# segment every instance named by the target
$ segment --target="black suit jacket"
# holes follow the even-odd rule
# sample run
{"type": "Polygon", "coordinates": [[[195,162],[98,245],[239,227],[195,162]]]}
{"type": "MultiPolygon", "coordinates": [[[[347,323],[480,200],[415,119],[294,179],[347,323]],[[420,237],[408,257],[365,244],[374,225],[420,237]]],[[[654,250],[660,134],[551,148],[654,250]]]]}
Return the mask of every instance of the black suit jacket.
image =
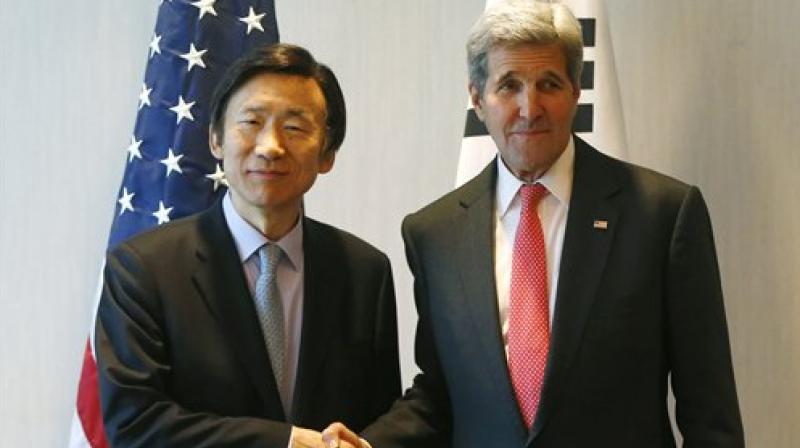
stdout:
{"type": "Polygon", "coordinates": [[[402,225],[408,260],[415,279],[415,294],[419,318],[416,343],[417,362],[421,370],[412,387],[393,409],[363,433],[375,448],[404,447],[632,447],[670,447],[675,445],[667,410],[668,377],[670,373],[677,402],[677,420],[687,446],[740,447],[744,443],[735,387],[718,269],[708,212],[698,190],[663,175],[609,158],[576,137],[573,190],[568,212],[549,354],[539,413],[531,428],[524,427],[511,386],[499,323],[493,264],[493,215],[497,161],[470,182],[407,218],[402,225]],[[595,221],[607,221],[607,228],[595,225],[595,221]]]}
{"type": "Polygon", "coordinates": [[[252,300],[235,246],[219,202],[207,211],[166,225],[125,242],[108,253],[96,326],[96,347],[102,408],[107,435],[112,446],[173,447],[287,447],[291,425],[320,429],[336,419],[361,429],[387,410],[400,391],[394,288],[389,261],[385,255],[353,235],[304,217],[303,221],[305,270],[302,333],[292,415],[285,417],[252,300]]]}

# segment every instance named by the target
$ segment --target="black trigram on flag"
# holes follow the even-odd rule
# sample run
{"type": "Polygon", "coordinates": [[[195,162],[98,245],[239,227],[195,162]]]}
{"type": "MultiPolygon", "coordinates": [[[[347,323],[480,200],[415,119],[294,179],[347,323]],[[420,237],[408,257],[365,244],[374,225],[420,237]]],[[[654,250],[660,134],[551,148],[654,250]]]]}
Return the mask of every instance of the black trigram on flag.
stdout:
{"type": "MultiPolygon", "coordinates": [[[[573,123],[573,132],[580,133],[593,132],[593,126],[594,104],[580,101],[576,113],[573,123]]],[[[579,18],[582,30],[582,34],[585,51],[595,48],[596,36],[596,19],[592,18],[579,18]]],[[[594,60],[584,61],[583,70],[581,76],[581,90],[594,90],[595,81],[594,78],[594,60]]]]}
{"type": "MultiPolygon", "coordinates": [[[[612,45],[603,0],[565,0],[560,2],[570,7],[581,24],[584,44],[584,63],[581,79],[581,95],[573,124],[573,131],[596,148],[615,157],[624,158],[626,153],[626,140],[612,45]]],[[[473,177],[495,156],[496,147],[484,125],[470,106],[467,111],[464,133],[458,167],[456,185],[460,185],[473,177]]],[[[488,0],[487,5],[494,2],[488,0]]]]}

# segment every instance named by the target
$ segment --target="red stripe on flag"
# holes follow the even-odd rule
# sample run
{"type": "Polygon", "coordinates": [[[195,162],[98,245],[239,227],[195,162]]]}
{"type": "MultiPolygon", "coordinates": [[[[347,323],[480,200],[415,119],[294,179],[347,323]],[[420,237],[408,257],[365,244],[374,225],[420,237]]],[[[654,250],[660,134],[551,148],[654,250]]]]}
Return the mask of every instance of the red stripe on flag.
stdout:
{"type": "Polygon", "coordinates": [[[87,340],[81,374],[79,382],[77,402],[77,411],[84,433],[92,448],[108,448],[109,446],[105,436],[99,399],[99,388],[97,378],[97,366],[92,354],[90,342],[87,340]]]}

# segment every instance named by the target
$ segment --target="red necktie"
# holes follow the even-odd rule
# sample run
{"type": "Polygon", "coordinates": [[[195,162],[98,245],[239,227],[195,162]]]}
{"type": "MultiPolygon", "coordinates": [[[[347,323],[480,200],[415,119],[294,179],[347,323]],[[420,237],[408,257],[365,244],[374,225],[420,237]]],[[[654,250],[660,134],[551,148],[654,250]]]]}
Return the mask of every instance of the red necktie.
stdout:
{"type": "Polygon", "coordinates": [[[549,316],[546,254],[542,227],[537,212],[537,207],[540,201],[549,191],[541,184],[527,184],[520,187],[521,207],[520,217],[513,250],[509,313],[508,346],[508,360],[511,379],[518,404],[526,426],[530,428],[535,417],[539,403],[549,344],[549,316]]]}

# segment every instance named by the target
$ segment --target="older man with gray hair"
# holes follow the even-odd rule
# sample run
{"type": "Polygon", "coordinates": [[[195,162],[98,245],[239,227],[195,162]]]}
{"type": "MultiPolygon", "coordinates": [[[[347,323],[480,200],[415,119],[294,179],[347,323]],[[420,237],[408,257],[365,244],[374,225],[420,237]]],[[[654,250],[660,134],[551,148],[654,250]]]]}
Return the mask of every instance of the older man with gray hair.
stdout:
{"type": "MultiPolygon", "coordinates": [[[[605,156],[571,133],[580,90],[582,45],[580,25],[566,6],[525,0],[500,1],[484,13],[473,27],[468,40],[469,90],[474,108],[495,142],[500,155],[470,182],[406,218],[402,226],[409,266],[415,277],[415,295],[419,318],[416,339],[416,356],[421,372],[403,398],[361,435],[375,448],[415,447],[587,447],[644,448],[676,446],[666,403],[670,378],[675,395],[677,424],[686,446],[739,447],[744,445],[715,250],[708,212],[699,189],[658,173],[605,156]]],[[[359,444],[358,438],[338,423],[326,429],[325,438],[359,444]]]]}

